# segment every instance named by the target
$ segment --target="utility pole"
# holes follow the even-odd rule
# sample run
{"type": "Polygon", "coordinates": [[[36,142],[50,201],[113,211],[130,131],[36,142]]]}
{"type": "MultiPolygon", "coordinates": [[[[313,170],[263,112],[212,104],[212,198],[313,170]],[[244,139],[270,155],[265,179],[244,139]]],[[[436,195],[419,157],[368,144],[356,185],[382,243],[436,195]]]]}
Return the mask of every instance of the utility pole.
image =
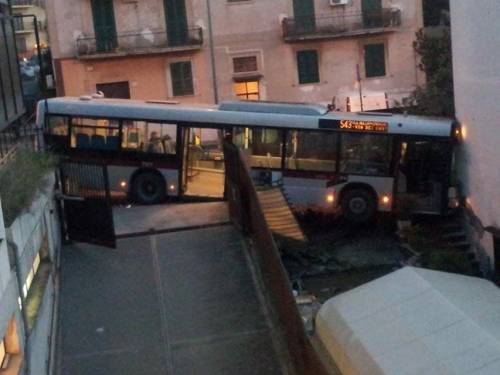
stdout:
{"type": "Polygon", "coordinates": [[[361,110],[363,113],[363,103],[362,88],[361,81],[360,68],[358,63],[356,66],[357,78],[359,91],[360,105],[361,110]]]}
{"type": "Polygon", "coordinates": [[[217,77],[216,68],[215,53],[214,48],[213,35],[212,20],[211,13],[210,0],[206,0],[207,13],[208,17],[208,27],[209,37],[210,53],[212,73],[212,81],[213,85],[214,101],[217,105],[219,101],[218,94],[217,77]]]}

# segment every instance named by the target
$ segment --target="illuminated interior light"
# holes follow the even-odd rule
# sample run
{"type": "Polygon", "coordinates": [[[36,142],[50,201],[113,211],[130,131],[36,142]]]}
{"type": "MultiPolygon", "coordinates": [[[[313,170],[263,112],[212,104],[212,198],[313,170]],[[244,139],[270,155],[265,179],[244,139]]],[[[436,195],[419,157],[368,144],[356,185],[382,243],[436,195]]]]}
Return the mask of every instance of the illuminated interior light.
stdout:
{"type": "Polygon", "coordinates": [[[388,195],[384,195],[383,197],[382,195],[382,203],[384,204],[388,204],[390,201],[390,197],[388,195]]]}
{"type": "Polygon", "coordinates": [[[121,187],[124,188],[127,186],[127,182],[125,181],[121,181],[120,184],[121,187]]]}
{"type": "Polygon", "coordinates": [[[171,190],[175,190],[175,185],[170,185],[169,188],[171,190]]]}
{"type": "Polygon", "coordinates": [[[326,201],[329,203],[333,203],[334,201],[334,195],[332,194],[328,194],[326,198],[326,201]]]}

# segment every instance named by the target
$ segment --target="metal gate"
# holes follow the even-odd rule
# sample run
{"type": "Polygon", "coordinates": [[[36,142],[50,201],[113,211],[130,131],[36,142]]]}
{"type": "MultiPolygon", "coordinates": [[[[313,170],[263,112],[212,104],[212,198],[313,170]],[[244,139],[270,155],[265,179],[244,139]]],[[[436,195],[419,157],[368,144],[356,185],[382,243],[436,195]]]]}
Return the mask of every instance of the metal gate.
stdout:
{"type": "Polygon", "coordinates": [[[60,170],[62,197],[64,208],[66,235],[72,241],[91,243],[116,248],[116,242],[107,170],[106,165],[91,164],[63,161],[60,170]]]}

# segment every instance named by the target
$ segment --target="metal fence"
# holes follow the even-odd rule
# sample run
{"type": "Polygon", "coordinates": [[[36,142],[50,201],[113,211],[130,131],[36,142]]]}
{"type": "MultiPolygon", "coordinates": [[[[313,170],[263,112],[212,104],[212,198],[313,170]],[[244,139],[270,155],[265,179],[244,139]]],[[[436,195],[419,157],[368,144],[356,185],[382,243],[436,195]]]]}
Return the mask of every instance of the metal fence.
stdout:
{"type": "Polygon", "coordinates": [[[280,255],[264,216],[248,166],[240,150],[228,141],[224,143],[224,153],[226,172],[226,190],[231,220],[252,238],[252,254],[263,282],[268,303],[271,310],[274,322],[280,329],[286,341],[286,345],[294,368],[298,374],[309,374],[322,375],[327,373],[317,354],[313,348],[307,336],[292,290],[287,274],[281,261],[280,255]]]}
{"type": "Polygon", "coordinates": [[[146,31],[131,33],[125,33],[113,36],[113,32],[108,33],[109,35],[101,37],[93,36],[88,37],[86,36],[79,37],[76,41],[76,53],[77,57],[90,57],[94,55],[104,54],[148,53],[158,49],[180,47],[201,46],[203,42],[203,35],[202,28],[198,27],[184,30],[177,33],[169,33],[165,30],[161,31],[146,31]]]}
{"type": "Polygon", "coordinates": [[[289,39],[304,37],[316,37],[338,36],[345,34],[359,33],[364,31],[371,32],[375,29],[395,28],[401,25],[401,11],[396,8],[385,8],[377,11],[367,12],[345,13],[334,16],[303,16],[294,18],[290,17],[283,19],[282,26],[284,38],[289,39]]]}
{"type": "Polygon", "coordinates": [[[0,167],[6,163],[15,156],[16,153],[21,149],[27,149],[35,151],[41,151],[43,143],[42,138],[42,130],[35,125],[33,116],[23,121],[13,124],[0,132],[0,167]]]}

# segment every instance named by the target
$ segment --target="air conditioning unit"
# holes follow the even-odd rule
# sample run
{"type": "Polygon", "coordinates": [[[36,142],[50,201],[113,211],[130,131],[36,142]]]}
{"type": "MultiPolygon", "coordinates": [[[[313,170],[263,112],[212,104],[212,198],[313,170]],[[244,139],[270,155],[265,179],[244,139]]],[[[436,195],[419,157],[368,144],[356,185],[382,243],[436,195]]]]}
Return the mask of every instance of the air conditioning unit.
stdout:
{"type": "Polygon", "coordinates": [[[351,0],[330,0],[330,6],[331,6],[348,5],[350,1],[351,0]]]}

